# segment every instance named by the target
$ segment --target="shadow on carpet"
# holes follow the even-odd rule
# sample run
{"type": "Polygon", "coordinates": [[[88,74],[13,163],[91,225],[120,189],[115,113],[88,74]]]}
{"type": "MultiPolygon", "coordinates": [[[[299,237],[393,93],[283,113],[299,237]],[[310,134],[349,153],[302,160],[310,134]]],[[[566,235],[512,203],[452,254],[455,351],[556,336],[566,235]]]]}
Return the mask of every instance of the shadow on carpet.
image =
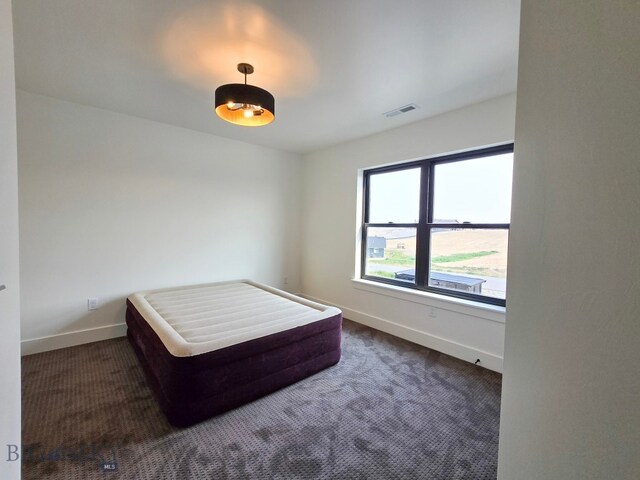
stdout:
{"type": "Polygon", "coordinates": [[[135,356],[125,337],[23,357],[23,479],[210,479],[214,480],[237,479],[374,479],[485,480],[496,479],[501,381],[501,375],[346,320],[343,332],[343,355],[339,364],[252,403],[183,430],[169,426],[154,399],[135,356]]]}

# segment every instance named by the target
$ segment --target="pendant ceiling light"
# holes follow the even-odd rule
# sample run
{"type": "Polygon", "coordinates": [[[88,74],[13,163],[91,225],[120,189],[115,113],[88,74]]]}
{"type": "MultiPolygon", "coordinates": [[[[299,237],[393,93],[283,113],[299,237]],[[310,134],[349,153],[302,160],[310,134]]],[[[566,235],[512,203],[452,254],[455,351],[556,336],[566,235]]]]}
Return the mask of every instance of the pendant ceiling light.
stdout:
{"type": "Polygon", "coordinates": [[[218,116],[224,120],[237,125],[246,126],[260,126],[270,124],[275,118],[275,101],[273,95],[261,88],[247,84],[246,76],[254,72],[253,66],[246,63],[241,63],[236,67],[245,77],[245,84],[226,84],[217,88],[215,92],[215,110],[218,116]]]}

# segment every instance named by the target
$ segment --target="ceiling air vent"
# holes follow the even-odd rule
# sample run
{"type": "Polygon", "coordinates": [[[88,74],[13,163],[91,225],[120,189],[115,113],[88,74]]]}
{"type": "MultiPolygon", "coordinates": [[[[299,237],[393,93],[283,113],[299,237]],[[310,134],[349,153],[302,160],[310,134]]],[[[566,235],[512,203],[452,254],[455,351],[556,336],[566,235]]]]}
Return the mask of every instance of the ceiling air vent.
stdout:
{"type": "Polygon", "coordinates": [[[392,117],[405,113],[409,112],[418,108],[419,108],[417,105],[412,103],[384,113],[385,116],[389,118],[392,117]]]}

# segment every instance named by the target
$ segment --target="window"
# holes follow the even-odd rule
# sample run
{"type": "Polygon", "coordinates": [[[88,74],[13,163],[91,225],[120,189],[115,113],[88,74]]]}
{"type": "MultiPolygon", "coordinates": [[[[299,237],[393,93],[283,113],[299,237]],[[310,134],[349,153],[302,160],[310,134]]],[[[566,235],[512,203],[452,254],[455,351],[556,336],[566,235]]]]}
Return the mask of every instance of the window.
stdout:
{"type": "Polygon", "coordinates": [[[427,159],[405,164],[366,170],[364,174],[364,202],[362,232],[362,278],[497,305],[505,306],[507,260],[513,160],[513,144],[427,159]]]}

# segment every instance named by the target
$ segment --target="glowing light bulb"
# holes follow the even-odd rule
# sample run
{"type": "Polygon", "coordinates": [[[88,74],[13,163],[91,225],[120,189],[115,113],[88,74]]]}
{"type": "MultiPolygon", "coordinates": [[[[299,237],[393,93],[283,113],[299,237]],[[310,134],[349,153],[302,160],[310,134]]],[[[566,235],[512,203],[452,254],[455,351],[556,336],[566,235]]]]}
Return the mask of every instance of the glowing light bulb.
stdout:
{"type": "Polygon", "coordinates": [[[245,109],[243,113],[243,114],[245,118],[249,118],[253,117],[254,114],[252,110],[248,109],[245,109]]]}
{"type": "Polygon", "coordinates": [[[227,104],[227,108],[230,109],[232,109],[234,107],[235,103],[233,101],[229,101],[227,104]]]}

